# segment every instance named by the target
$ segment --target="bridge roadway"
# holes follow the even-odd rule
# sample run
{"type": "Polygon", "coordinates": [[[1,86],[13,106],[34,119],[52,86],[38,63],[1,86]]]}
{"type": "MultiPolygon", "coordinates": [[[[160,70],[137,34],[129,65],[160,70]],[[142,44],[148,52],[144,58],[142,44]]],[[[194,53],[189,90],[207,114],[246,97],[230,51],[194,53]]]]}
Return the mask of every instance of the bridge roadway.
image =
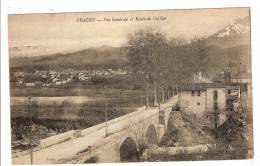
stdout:
{"type": "MultiPolygon", "coordinates": [[[[147,132],[150,123],[156,126],[157,134],[156,133],[158,142],[165,131],[167,127],[169,116],[171,109],[177,102],[177,96],[174,96],[165,103],[161,105],[160,110],[157,108],[151,108],[147,111],[145,107],[138,108],[133,112],[129,114],[108,121],[107,126],[108,136],[105,135],[106,131],[105,122],[92,127],[82,130],[75,131],[71,131],[55,136],[41,140],[40,146],[36,148],[33,153],[33,164],[51,164],[74,163],[80,163],[84,162],[91,157],[99,155],[99,162],[120,162],[119,147],[122,143],[127,137],[135,137],[135,135],[131,134],[129,128],[136,128],[141,126],[145,126],[145,132],[147,132]],[[159,124],[159,112],[162,112],[165,116],[163,122],[165,124],[159,124]],[[89,152],[89,147],[91,147],[91,152],[89,152]],[[161,131],[158,130],[162,127],[161,131]]],[[[22,155],[13,155],[12,160],[13,164],[30,164],[30,154],[29,153],[22,155]]]]}

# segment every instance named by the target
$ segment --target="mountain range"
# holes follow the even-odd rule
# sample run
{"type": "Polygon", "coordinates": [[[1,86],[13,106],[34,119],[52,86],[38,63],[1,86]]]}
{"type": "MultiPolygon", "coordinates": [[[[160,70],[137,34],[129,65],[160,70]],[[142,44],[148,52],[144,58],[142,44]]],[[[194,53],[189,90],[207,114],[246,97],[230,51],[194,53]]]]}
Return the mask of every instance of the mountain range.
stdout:
{"type": "Polygon", "coordinates": [[[249,73],[251,72],[251,47],[250,42],[251,44],[250,37],[250,22],[249,17],[245,18],[236,20],[214,34],[208,37],[206,40],[207,45],[212,47],[209,52],[209,56],[208,63],[209,66],[214,66],[210,69],[212,70],[216,70],[218,68],[222,68],[230,63],[237,64],[241,64],[240,66],[243,71],[249,73]]]}
{"type": "Polygon", "coordinates": [[[208,37],[207,41],[208,45],[213,45],[217,46],[221,48],[226,48],[235,47],[241,45],[249,45],[250,43],[250,22],[249,17],[247,17],[245,18],[236,20],[214,34],[208,37]]]}
{"type": "MultiPolygon", "coordinates": [[[[19,57],[10,58],[10,67],[21,67],[31,65],[47,65],[56,68],[80,67],[89,68],[94,68],[108,66],[106,67],[121,66],[125,66],[127,63],[127,51],[125,47],[113,47],[105,45],[100,47],[90,48],[74,52],[68,53],[60,53],[56,54],[39,56],[27,57],[19,57]]],[[[215,66],[220,63],[221,64],[234,61],[241,62],[246,66],[247,70],[249,69],[250,59],[250,21],[248,17],[242,19],[236,20],[214,34],[207,37],[206,42],[210,48],[208,62],[210,66],[215,66]]],[[[16,50],[20,51],[19,48],[11,48],[16,50]]]]}

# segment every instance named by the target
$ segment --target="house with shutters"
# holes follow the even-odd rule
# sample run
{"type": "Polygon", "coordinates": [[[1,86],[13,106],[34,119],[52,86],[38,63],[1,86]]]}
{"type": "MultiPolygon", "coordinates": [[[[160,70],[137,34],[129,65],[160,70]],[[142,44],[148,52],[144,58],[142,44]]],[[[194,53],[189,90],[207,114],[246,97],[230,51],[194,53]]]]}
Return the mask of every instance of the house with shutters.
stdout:
{"type": "Polygon", "coordinates": [[[178,96],[178,103],[180,110],[197,118],[202,118],[208,122],[212,127],[216,127],[222,124],[225,120],[227,108],[227,101],[232,97],[239,98],[239,94],[240,88],[239,86],[228,86],[222,83],[215,83],[195,82],[190,83],[185,83],[177,86],[178,96]]]}

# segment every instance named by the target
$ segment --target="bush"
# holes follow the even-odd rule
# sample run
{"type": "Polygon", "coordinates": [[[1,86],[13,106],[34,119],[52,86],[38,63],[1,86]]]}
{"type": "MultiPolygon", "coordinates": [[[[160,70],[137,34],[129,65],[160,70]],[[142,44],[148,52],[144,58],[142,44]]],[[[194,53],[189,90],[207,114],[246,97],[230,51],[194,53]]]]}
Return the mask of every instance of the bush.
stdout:
{"type": "Polygon", "coordinates": [[[98,157],[96,156],[94,156],[90,158],[85,161],[84,163],[97,163],[98,159],[98,157]]]}

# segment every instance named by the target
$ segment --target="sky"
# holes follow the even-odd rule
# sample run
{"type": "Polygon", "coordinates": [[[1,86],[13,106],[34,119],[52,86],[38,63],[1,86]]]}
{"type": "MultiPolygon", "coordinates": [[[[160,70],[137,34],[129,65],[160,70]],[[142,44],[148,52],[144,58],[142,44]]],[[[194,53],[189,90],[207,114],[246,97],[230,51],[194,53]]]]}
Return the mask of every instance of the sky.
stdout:
{"type": "Polygon", "coordinates": [[[141,28],[151,27],[157,29],[166,34],[169,38],[174,37],[181,37],[187,40],[197,36],[207,36],[215,33],[237,19],[244,18],[249,16],[249,8],[226,8],[224,9],[206,9],[172,10],[146,11],[111,12],[81,13],[68,13],[46,14],[29,14],[9,15],[8,33],[9,37],[9,46],[10,56],[33,56],[64,52],[70,52],[91,47],[97,47],[105,45],[115,46],[115,47],[124,45],[127,40],[127,36],[132,33],[141,28]],[[78,20],[85,18],[95,18],[95,22],[82,22],[78,20]],[[151,20],[137,21],[135,17],[142,18],[151,18],[151,20]],[[119,19],[128,19],[128,21],[113,21],[112,18],[119,19]],[[158,16],[162,19],[157,20],[158,16]],[[130,21],[132,17],[134,21],[130,21]]]}

